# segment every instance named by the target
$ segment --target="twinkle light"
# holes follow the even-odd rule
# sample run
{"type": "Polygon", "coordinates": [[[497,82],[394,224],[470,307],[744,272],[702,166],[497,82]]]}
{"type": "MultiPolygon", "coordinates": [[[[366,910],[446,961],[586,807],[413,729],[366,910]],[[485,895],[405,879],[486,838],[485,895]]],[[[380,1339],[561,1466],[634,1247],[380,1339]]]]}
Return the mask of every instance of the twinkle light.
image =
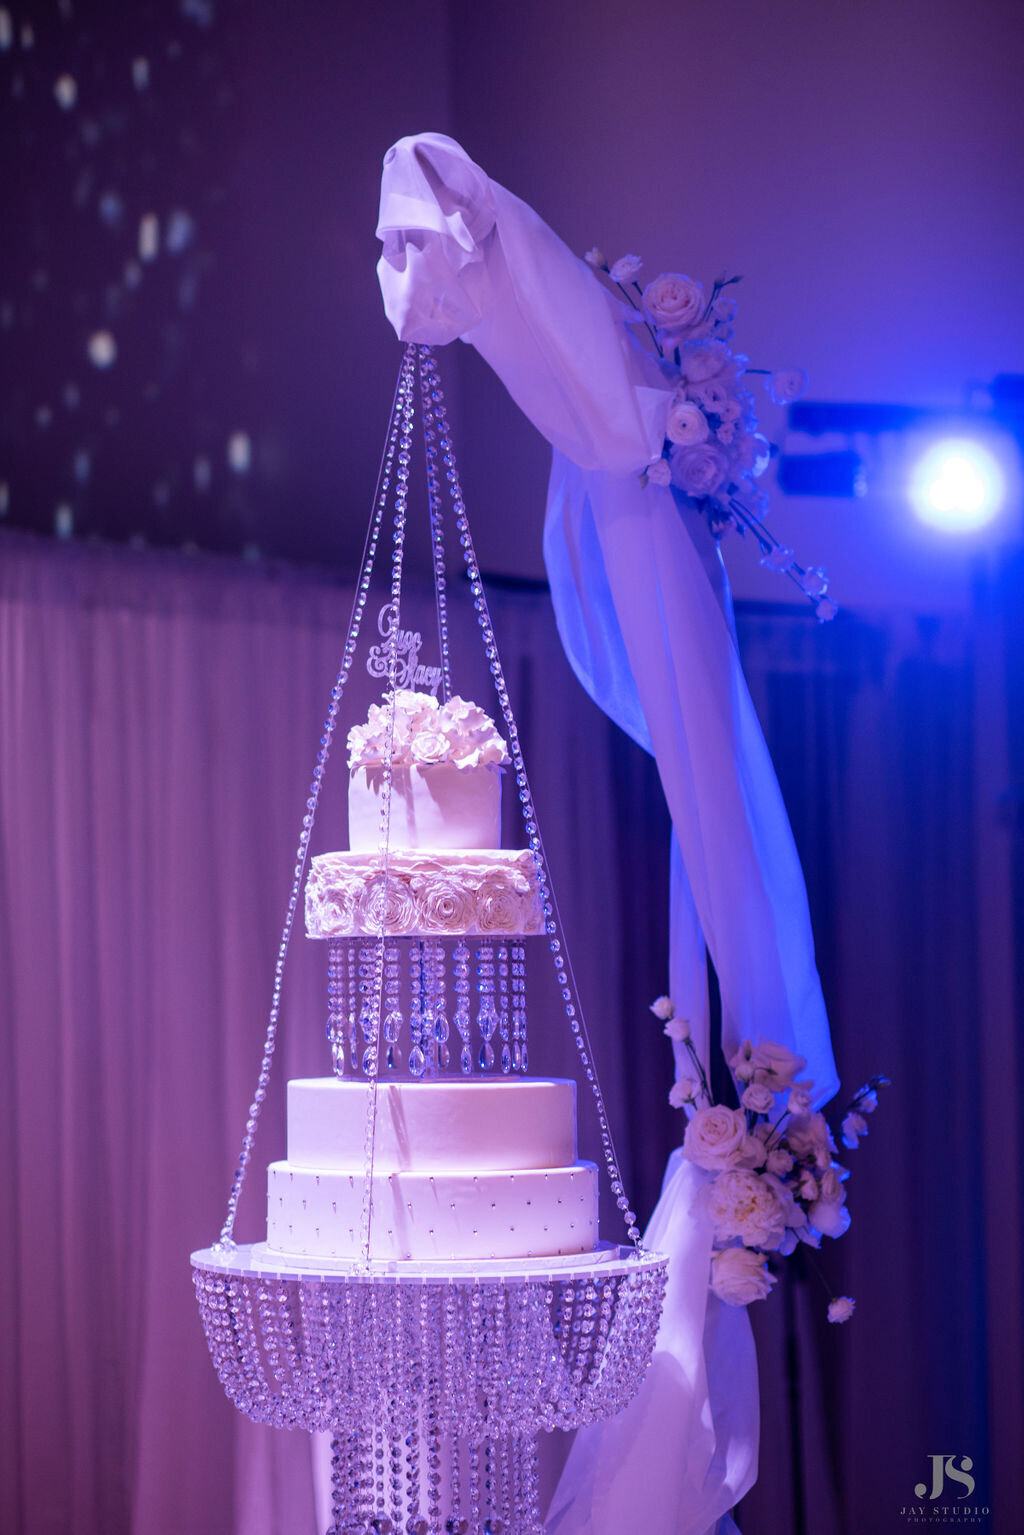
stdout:
{"type": "Polygon", "coordinates": [[[911,504],[919,520],[927,525],[952,534],[971,532],[988,524],[1003,510],[1006,493],[1006,482],[1002,466],[994,450],[976,437],[944,437],[934,442],[922,453],[912,472],[909,490],[911,504]]]}

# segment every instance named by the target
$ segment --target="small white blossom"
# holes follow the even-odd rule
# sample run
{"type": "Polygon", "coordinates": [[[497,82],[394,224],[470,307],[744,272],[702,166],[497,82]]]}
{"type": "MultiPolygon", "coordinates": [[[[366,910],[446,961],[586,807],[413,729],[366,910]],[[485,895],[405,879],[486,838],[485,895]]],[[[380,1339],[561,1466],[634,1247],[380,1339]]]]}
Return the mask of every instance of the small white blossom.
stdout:
{"type": "Polygon", "coordinates": [[[669,1102],[672,1107],[678,1109],[689,1103],[695,1103],[700,1090],[698,1082],[690,1077],[682,1077],[675,1082],[669,1093],[669,1102]]]}
{"type": "Polygon", "coordinates": [[[850,1111],[843,1119],[841,1127],[841,1137],[843,1145],[849,1149],[855,1149],[859,1143],[859,1139],[867,1134],[868,1130],[867,1122],[863,1115],[855,1111],[850,1111]]]}
{"type": "Polygon", "coordinates": [[[650,1010],[661,1022],[667,1022],[675,1016],[675,1007],[671,997],[664,995],[656,999],[650,1006],[650,1010]]]}
{"type": "Polygon", "coordinates": [[[803,1081],[792,1084],[787,1101],[787,1109],[789,1113],[799,1115],[805,1114],[809,1111],[811,1104],[811,1094],[813,1087],[813,1082],[803,1081]]]}
{"type": "Polygon", "coordinates": [[[807,595],[813,598],[824,597],[828,587],[828,578],[824,570],[814,567],[809,567],[800,579],[800,584],[807,595]]]}
{"type": "Polygon", "coordinates": [[[794,550],[778,545],[771,549],[761,557],[760,562],[761,566],[776,572],[783,573],[791,569],[795,560],[794,550]]]}
{"type": "Polygon", "coordinates": [[[633,254],[627,254],[618,260],[610,267],[609,274],[613,281],[619,284],[625,284],[634,280],[642,269],[643,265],[642,258],[633,254]]]}
{"type": "Polygon", "coordinates": [[[781,369],[773,372],[765,378],[765,387],[773,403],[783,405],[792,403],[801,397],[807,389],[809,381],[806,372],[801,369],[781,369]]]}
{"type": "Polygon", "coordinates": [[[832,599],[824,596],[815,603],[815,611],[819,622],[830,622],[838,612],[838,604],[832,599]]]}
{"type": "Polygon", "coordinates": [[[674,1016],[667,1021],[663,1032],[671,1040],[682,1043],[689,1039],[691,1034],[689,1022],[685,1018],[674,1016]]]}
{"type": "Polygon", "coordinates": [[[661,457],[649,464],[645,472],[646,482],[659,486],[667,486],[671,479],[671,469],[667,458],[661,457]]]}
{"type": "Polygon", "coordinates": [[[761,1114],[767,1114],[774,1105],[774,1095],[769,1087],[764,1084],[752,1081],[745,1089],[740,1099],[742,1107],[754,1113],[761,1114]]]}
{"type": "Polygon", "coordinates": [[[855,1302],[852,1298],[845,1296],[833,1298],[828,1307],[827,1316],[829,1323],[840,1324],[846,1322],[852,1317],[855,1309],[855,1302]]]}
{"type": "Polygon", "coordinates": [[[585,253],[584,259],[588,265],[597,270],[608,270],[608,265],[605,257],[598,247],[593,247],[585,253]]]}

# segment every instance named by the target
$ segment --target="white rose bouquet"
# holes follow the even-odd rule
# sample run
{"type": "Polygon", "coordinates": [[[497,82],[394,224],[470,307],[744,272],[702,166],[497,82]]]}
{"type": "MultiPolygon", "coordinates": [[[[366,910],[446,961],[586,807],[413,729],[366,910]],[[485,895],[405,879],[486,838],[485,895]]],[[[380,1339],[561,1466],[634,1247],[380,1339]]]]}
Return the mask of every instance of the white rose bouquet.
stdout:
{"type": "MultiPolygon", "coordinates": [[[[715,1234],[709,1286],[727,1304],[743,1305],[766,1296],[776,1279],[769,1266],[770,1257],[789,1255],[802,1243],[817,1249],[823,1237],[838,1238],[850,1225],[845,1188],[848,1172],[838,1161],[834,1130],[824,1115],[811,1109],[813,1083],[800,1078],[807,1062],[771,1040],[744,1041],[728,1062],[737,1086],[738,1106],[715,1103],[687,1022],[677,1017],[671,999],[663,996],[650,1006],[670,1039],[685,1046],[692,1075],[680,1075],[669,1096],[671,1104],[688,1112],[681,1154],[710,1175],[704,1196],[715,1234]]],[[[889,1085],[885,1076],[875,1076],[858,1090],[842,1116],[839,1134],[844,1147],[853,1150],[868,1131],[867,1117],[877,1106],[879,1089],[889,1085]]],[[[853,1315],[854,1303],[849,1297],[830,1297],[828,1319],[839,1324],[853,1315]]]]}
{"type": "Polygon", "coordinates": [[[701,282],[681,273],[662,273],[642,287],[638,279],[644,263],[632,253],[610,264],[596,247],[584,257],[595,272],[604,274],[631,306],[630,320],[644,328],[668,378],[676,382],[667,412],[663,453],[641,472],[642,484],[670,485],[700,508],[717,538],[731,529],[753,538],[760,550],[762,564],[791,578],[813,604],[819,621],[828,621],[838,612],[823,570],[804,568],[762,523],[769,503],[756,483],[777,450],[760,434],[753,394],[746,381],[760,374],[771,402],[789,406],[807,390],[807,373],[794,367],[772,371],[751,366],[747,357],[731,349],[736,302],[724,292],[742,279],[726,274],[716,279],[709,295],[701,282]]]}

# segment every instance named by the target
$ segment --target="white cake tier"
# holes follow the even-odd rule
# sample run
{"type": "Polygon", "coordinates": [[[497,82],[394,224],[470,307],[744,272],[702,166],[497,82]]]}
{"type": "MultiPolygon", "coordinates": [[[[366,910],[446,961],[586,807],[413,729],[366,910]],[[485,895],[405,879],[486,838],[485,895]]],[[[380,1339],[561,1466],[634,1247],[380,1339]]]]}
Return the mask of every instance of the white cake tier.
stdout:
{"type": "MultiPolygon", "coordinates": [[[[418,1173],[511,1171],[566,1167],[576,1161],[576,1085],[569,1079],[498,1079],[380,1082],[377,1088],[374,1139],[374,1172],[380,1175],[411,1170],[418,1173]]],[[[290,1080],[287,1087],[287,1157],[290,1168],[362,1173],[369,1083],[328,1078],[290,1080]]]]}
{"type": "MultiPolygon", "coordinates": [[[[590,1252],[597,1243],[598,1168],[590,1162],[567,1167],[510,1171],[428,1173],[400,1172],[374,1176],[370,1257],[379,1260],[435,1260],[539,1257],[590,1252]]],[[[361,1217],[365,1178],[363,1172],[315,1171],[285,1162],[272,1163],[268,1170],[268,1246],[277,1253],[346,1260],[361,1253],[361,1217]]]]}
{"type": "Polygon", "coordinates": [[[312,938],[361,935],[377,936],[382,928],[390,936],[533,935],[544,930],[533,855],[527,850],[405,850],[390,848],[386,877],[377,852],[326,853],[313,859],[305,893],[306,932],[312,938]]]}
{"type": "MultiPolygon", "coordinates": [[[[500,846],[501,768],[493,764],[464,767],[448,762],[425,764],[394,765],[392,771],[388,835],[389,848],[473,849],[500,846]]],[[[377,851],[382,841],[381,811],[385,776],[383,765],[372,764],[351,769],[349,788],[349,844],[351,851],[377,851]]]]}

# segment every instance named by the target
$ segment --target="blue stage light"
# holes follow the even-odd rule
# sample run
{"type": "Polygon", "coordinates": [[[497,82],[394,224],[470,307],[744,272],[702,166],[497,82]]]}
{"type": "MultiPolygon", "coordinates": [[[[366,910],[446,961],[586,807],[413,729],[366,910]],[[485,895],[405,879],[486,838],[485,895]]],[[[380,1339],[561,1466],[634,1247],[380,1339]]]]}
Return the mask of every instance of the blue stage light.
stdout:
{"type": "Polygon", "coordinates": [[[918,519],[929,526],[952,534],[972,532],[988,524],[1003,510],[1006,494],[1006,479],[1002,465],[992,448],[976,437],[941,437],[926,448],[912,469],[909,490],[911,504],[918,519]]]}

